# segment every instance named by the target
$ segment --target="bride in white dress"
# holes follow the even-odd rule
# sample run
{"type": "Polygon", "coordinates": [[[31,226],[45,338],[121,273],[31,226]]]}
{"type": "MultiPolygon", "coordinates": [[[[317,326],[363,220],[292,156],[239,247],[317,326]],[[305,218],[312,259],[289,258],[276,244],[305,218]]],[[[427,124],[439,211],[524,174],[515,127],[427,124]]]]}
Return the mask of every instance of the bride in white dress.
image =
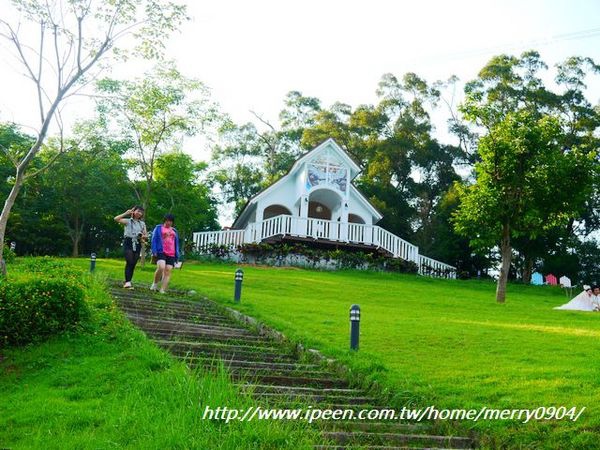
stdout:
{"type": "Polygon", "coordinates": [[[592,291],[589,285],[583,285],[584,290],[570,301],[562,306],[556,307],[553,309],[568,310],[591,311],[596,311],[596,306],[593,301],[592,291]]]}

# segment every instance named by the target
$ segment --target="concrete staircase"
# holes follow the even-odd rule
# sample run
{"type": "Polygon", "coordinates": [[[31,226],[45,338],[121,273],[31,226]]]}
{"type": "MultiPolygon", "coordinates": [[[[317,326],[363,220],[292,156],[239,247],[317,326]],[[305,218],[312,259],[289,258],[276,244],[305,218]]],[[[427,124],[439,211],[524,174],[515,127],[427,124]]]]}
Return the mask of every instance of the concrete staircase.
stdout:
{"type": "MultiPolygon", "coordinates": [[[[280,408],[340,408],[353,410],[390,408],[384,402],[359,387],[353,386],[338,366],[283,340],[277,332],[250,324],[252,320],[218,304],[196,296],[192,298],[180,290],[161,295],[139,287],[132,291],[124,289],[115,283],[111,283],[111,292],[119,306],[129,319],[159,345],[192,367],[200,365],[211,370],[218,367],[215,362],[222,361],[234,382],[241,390],[249,392],[260,406],[280,408]]],[[[428,434],[428,425],[393,421],[344,421],[320,420],[312,423],[321,429],[322,442],[314,448],[323,450],[357,448],[382,449],[475,448],[473,438],[428,434]]]]}

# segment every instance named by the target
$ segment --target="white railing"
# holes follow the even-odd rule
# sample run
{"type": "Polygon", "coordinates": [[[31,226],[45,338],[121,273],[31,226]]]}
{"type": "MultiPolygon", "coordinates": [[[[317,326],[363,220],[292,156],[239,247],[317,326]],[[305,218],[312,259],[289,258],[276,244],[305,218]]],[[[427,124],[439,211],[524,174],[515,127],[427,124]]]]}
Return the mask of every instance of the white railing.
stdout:
{"type": "Polygon", "coordinates": [[[456,268],[447,264],[438,261],[419,254],[418,269],[419,267],[419,274],[424,275],[428,275],[456,279],[456,268]]]}
{"type": "Polygon", "coordinates": [[[212,246],[224,246],[234,248],[244,243],[244,236],[245,230],[224,230],[220,231],[199,232],[193,233],[193,240],[195,247],[199,250],[205,250],[212,246]]]}
{"type": "Polygon", "coordinates": [[[384,249],[394,257],[414,262],[418,266],[420,274],[456,278],[456,271],[454,267],[419,254],[419,248],[384,229],[375,225],[348,223],[312,218],[304,218],[287,215],[280,215],[255,223],[249,224],[245,230],[230,230],[203,232],[194,233],[193,238],[196,249],[201,252],[206,251],[213,246],[224,246],[232,250],[243,243],[257,243],[269,238],[280,236],[294,236],[338,242],[360,244],[384,249]]]}

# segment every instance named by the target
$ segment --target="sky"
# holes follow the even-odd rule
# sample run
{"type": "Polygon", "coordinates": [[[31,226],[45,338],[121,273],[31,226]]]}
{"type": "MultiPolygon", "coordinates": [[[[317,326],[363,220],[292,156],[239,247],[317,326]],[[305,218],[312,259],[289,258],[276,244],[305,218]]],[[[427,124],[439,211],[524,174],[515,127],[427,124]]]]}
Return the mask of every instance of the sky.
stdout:
{"type": "MultiPolygon", "coordinates": [[[[600,0],[488,0],[420,1],[366,0],[235,0],[197,1],[187,0],[189,20],[167,42],[167,57],[174,60],[184,76],[200,79],[211,89],[212,99],[237,122],[256,121],[251,110],[275,125],[286,93],[295,90],[320,99],[325,108],[338,101],[354,106],[377,102],[375,91],[382,74],[390,73],[400,77],[407,72],[414,72],[428,81],[445,80],[455,74],[463,82],[473,79],[491,57],[503,53],[518,55],[526,50],[537,49],[550,67],[572,55],[589,56],[600,62],[600,0]]],[[[17,122],[27,131],[38,126],[33,84],[23,77],[23,70],[7,52],[6,43],[0,41],[0,120],[17,122]]],[[[71,98],[62,116],[68,127],[75,120],[93,116],[93,101],[88,97],[71,98]]],[[[202,137],[184,140],[183,149],[199,160],[210,159],[210,149],[202,137]]],[[[447,111],[441,108],[432,115],[438,139],[445,143],[455,143],[446,128],[447,111]]],[[[144,66],[133,62],[114,66],[111,76],[118,78],[134,78],[143,75],[144,66]]],[[[589,80],[588,98],[594,103],[600,103],[600,75],[589,80]]],[[[0,0],[0,18],[14,20],[9,0],[0,0]]],[[[225,208],[220,216],[223,223],[232,221],[230,212],[225,208]]],[[[550,82],[554,73],[549,69],[547,77],[550,82]]]]}
{"type": "MultiPolygon", "coordinates": [[[[326,106],[338,101],[354,105],[376,102],[375,89],[382,75],[389,72],[399,76],[411,70],[429,81],[448,78],[453,74],[465,81],[474,78],[491,56],[501,53],[518,54],[530,48],[538,49],[550,66],[572,55],[582,55],[600,59],[600,2],[596,0],[551,1],[419,1],[407,2],[383,0],[360,1],[346,0],[266,1],[225,1],[190,3],[190,14],[194,17],[173,40],[171,51],[184,72],[198,77],[208,84],[225,111],[238,121],[252,120],[251,109],[275,123],[287,91],[298,90],[306,95],[319,97],[326,106]]],[[[591,79],[590,100],[600,101],[600,81],[591,79]]],[[[439,114],[437,127],[440,133],[445,133],[445,114],[439,114]]]]}

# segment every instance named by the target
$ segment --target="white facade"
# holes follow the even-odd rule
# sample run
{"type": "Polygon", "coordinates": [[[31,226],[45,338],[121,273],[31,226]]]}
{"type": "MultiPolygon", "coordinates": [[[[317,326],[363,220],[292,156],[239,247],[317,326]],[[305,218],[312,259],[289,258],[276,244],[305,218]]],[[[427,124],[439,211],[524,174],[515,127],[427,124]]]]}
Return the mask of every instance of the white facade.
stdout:
{"type": "Polygon", "coordinates": [[[303,218],[313,218],[343,223],[360,223],[372,226],[383,217],[352,184],[352,180],[359,174],[360,168],[333,139],[329,139],[298,160],[287,175],[251,199],[233,225],[233,229],[244,229],[251,223],[255,223],[282,214],[303,218]]]}
{"type": "Polygon", "coordinates": [[[198,250],[202,251],[213,245],[224,245],[232,248],[242,244],[286,237],[326,241],[333,244],[358,245],[384,250],[394,257],[412,261],[418,265],[420,273],[442,273],[449,277],[455,277],[455,268],[419,254],[418,248],[375,224],[382,218],[381,213],[353,186],[352,181],[360,172],[360,168],[333,139],[329,139],[297,160],[286,175],[251,199],[235,221],[231,230],[194,233],[194,241],[198,250]]]}

